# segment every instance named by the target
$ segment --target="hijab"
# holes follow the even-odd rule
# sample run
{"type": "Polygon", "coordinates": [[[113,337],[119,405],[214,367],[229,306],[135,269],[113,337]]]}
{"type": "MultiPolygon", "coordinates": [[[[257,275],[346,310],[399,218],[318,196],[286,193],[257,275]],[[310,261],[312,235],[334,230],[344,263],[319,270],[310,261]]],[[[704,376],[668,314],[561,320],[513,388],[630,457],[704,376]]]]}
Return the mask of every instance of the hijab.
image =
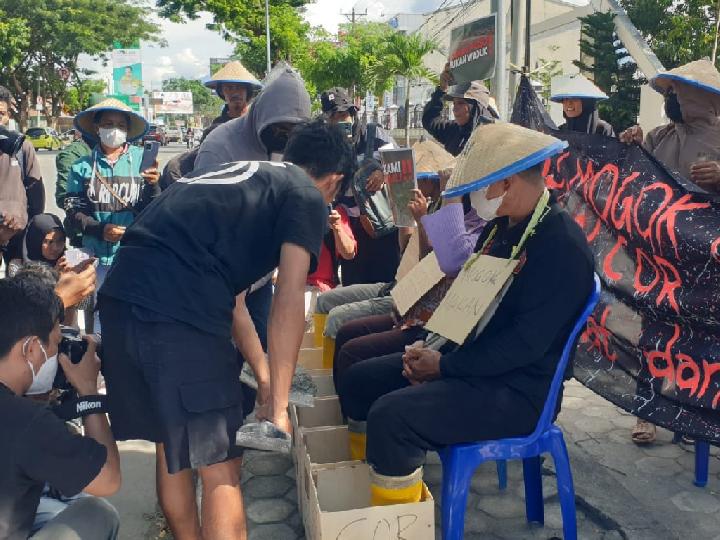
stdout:
{"type": "Polygon", "coordinates": [[[33,261],[38,261],[53,265],[58,261],[54,260],[48,260],[43,257],[42,252],[42,245],[47,234],[54,230],[60,230],[64,235],[65,233],[62,223],[58,217],[52,214],[46,213],[34,216],[29,222],[24,236],[23,258],[24,262],[33,261]]]}

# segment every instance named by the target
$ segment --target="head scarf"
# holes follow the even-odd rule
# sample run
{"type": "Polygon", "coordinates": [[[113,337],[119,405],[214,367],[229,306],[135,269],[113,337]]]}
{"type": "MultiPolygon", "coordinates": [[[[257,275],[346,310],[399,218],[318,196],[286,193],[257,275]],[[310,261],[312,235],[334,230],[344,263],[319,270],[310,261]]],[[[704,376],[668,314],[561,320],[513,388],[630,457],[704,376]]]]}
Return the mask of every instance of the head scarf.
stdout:
{"type": "Polygon", "coordinates": [[[566,120],[566,128],[570,131],[592,134],[596,133],[599,120],[599,115],[596,106],[597,102],[595,99],[585,98],[580,98],[582,105],[582,111],[580,115],[574,118],[569,118],[563,111],[563,115],[566,120]]]}
{"type": "Polygon", "coordinates": [[[52,214],[45,213],[34,216],[29,222],[26,230],[24,239],[23,258],[24,262],[33,261],[40,261],[52,265],[56,264],[56,260],[49,260],[44,258],[42,254],[42,245],[48,232],[55,230],[60,230],[64,235],[65,233],[62,223],[58,217],[52,214]]]}

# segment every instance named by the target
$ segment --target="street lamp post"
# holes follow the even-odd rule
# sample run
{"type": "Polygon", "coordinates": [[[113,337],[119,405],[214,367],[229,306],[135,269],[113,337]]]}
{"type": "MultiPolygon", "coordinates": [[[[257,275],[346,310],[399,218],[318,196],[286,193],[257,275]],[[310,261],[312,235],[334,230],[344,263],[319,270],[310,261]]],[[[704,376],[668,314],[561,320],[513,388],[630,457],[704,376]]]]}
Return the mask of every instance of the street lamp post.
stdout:
{"type": "Polygon", "coordinates": [[[269,74],[271,70],[271,59],[270,36],[270,27],[269,4],[269,0],[265,0],[266,22],[266,45],[267,67],[267,74],[269,74]]]}

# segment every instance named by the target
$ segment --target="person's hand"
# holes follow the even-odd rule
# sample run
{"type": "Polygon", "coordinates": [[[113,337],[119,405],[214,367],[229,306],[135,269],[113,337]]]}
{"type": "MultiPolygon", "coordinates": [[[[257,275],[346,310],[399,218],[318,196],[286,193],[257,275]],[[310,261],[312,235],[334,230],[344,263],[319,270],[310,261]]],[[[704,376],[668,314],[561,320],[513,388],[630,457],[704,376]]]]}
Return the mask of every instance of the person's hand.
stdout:
{"type": "Polygon", "coordinates": [[[333,231],[337,231],[341,228],[342,222],[340,213],[335,209],[333,209],[328,216],[328,220],[329,226],[333,231]]]}
{"type": "Polygon", "coordinates": [[[439,85],[442,91],[446,92],[449,86],[453,84],[453,79],[452,75],[450,71],[450,65],[448,61],[445,66],[443,71],[440,75],[440,81],[439,85]]]}
{"type": "Polygon", "coordinates": [[[79,265],[74,271],[62,272],[58,281],[55,287],[55,291],[63,303],[64,307],[68,308],[77,305],[82,299],[95,292],[96,282],[96,271],[94,265],[94,259],[88,259],[79,265]]]}
{"type": "Polygon", "coordinates": [[[643,132],[642,128],[638,124],[629,128],[620,134],[619,139],[622,143],[631,144],[635,143],[641,145],[644,139],[643,132]]]}
{"type": "Polygon", "coordinates": [[[720,191],[720,163],[717,161],[700,161],[692,164],[690,170],[691,180],[699,186],[709,191],[720,191]]]}
{"type": "Polygon", "coordinates": [[[57,260],[55,265],[57,270],[62,273],[63,272],[71,271],[72,269],[68,264],[65,256],[64,255],[57,260]]]}
{"type": "Polygon", "coordinates": [[[2,222],[0,222],[0,245],[3,245],[10,241],[15,235],[22,231],[22,228],[19,223],[19,220],[16,216],[10,215],[4,216],[2,222]]]}
{"type": "Polygon", "coordinates": [[[158,163],[156,160],[152,167],[147,169],[140,174],[145,180],[149,184],[153,185],[158,183],[160,178],[160,172],[158,168],[158,163]]]}
{"type": "Polygon", "coordinates": [[[380,190],[383,186],[385,182],[384,173],[380,170],[375,170],[369,177],[367,181],[366,188],[369,193],[374,193],[380,190]]]}
{"type": "Polygon", "coordinates": [[[125,227],[112,224],[107,224],[104,228],[103,233],[103,237],[105,241],[113,243],[118,242],[121,240],[125,232],[125,227]]]}
{"type": "Polygon", "coordinates": [[[420,189],[412,189],[413,198],[408,204],[408,208],[413,216],[416,222],[420,222],[421,218],[427,214],[428,206],[428,202],[426,198],[423,194],[420,189]]]}
{"type": "Polygon", "coordinates": [[[403,375],[413,384],[430,381],[440,378],[441,374],[440,367],[440,360],[442,355],[439,351],[423,348],[417,348],[412,346],[407,348],[403,358],[403,375]]]}
{"type": "Polygon", "coordinates": [[[83,336],[88,345],[87,350],[78,364],[73,364],[65,354],[58,354],[58,360],[68,381],[75,389],[80,396],[92,395],[97,394],[97,383],[100,366],[100,362],[96,354],[97,343],[89,336],[83,336]]]}

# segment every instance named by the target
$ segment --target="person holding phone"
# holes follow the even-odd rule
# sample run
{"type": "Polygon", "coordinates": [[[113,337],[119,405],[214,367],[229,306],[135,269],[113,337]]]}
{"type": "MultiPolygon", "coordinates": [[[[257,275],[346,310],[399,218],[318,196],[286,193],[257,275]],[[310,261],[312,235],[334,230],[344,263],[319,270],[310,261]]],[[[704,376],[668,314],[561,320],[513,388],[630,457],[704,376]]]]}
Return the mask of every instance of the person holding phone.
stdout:
{"type": "Polygon", "coordinates": [[[69,218],[82,232],[82,246],[92,250],[98,259],[97,276],[98,287],[102,284],[127,227],[131,224],[139,212],[160,194],[159,173],[156,160],[151,164],[143,163],[144,150],[128,143],[141,138],[148,129],[146,120],[118,100],[110,98],[77,114],[74,126],[97,143],[90,154],[76,161],[71,168],[68,180],[65,208],[69,218]]]}

